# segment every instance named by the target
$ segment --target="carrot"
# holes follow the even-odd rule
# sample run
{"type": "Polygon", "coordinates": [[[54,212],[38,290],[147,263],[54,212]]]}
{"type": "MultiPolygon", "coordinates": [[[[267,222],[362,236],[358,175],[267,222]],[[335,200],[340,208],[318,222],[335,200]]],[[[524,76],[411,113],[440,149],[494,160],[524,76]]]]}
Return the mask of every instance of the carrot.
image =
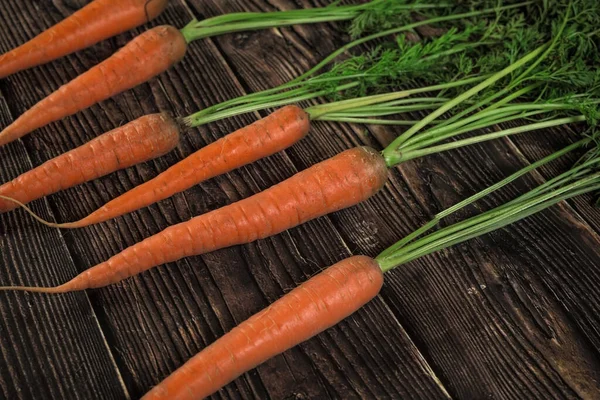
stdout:
{"type": "Polygon", "coordinates": [[[383,284],[383,273],[376,260],[364,256],[354,256],[337,263],[316,275],[275,302],[271,306],[249,318],[192,358],[144,396],[141,400],[184,400],[201,399],[213,393],[245,372],[257,366],[272,357],[312,337],[336,324],[356,311],[378,294],[383,284]]]}
{"type": "MultiPolygon", "coordinates": [[[[144,207],[183,191],[203,181],[227,172],[285,149],[301,139],[307,134],[309,126],[308,115],[298,106],[286,106],[274,112],[268,116],[234,132],[202,148],[171,167],[154,178],[132,189],[107,203],[102,207],[79,221],[68,223],[49,225],[61,228],[78,228],[102,222],[107,220],[144,207]]],[[[0,195],[4,195],[23,202],[20,198],[4,193],[0,186],[0,195]]],[[[18,205],[14,204],[11,209],[18,205]]]]}
{"type": "Polygon", "coordinates": [[[73,114],[110,97],[144,82],[164,71],[184,57],[188,45],[182,34],[174,27],[165,25],[151,29],[138,36],[106,60],[64,85],[28,110],[0,133],[0,146],[23,136],[30,132],[47,124],[73,114]]]}
{"type": "Polygon", "coordinates": [[[167,7],[167,0],[95,0],[65,19],[24,44],[0,56],[0,79],[20,71],[43,64],[90,46],[101,41],[141,25],[157,17],[167,7]]]}
{"type": "MultiPolygon", "coordinates": [[[[170,151],[178,144],[179,136],[179,128],[175,121],[166,114],[152,114],[140,118],[130,123],[106,133],[79,147],[50,160],[39,166],[0,186],[0,195],[14,199],[23,204],[81,183],[95,179],[113,172],[160,156],[170,151]]],[[[15,202],[0,201],[0,212],[11,210],[18,206],[15,202]]]]}
{"type": "Polygon", "coordinates": [[[250,242],[271,236],[315,218],[356,204],[372,196],[384,185],[387,175],[387,168],[384,160],[379,153],[369,147],[357,147],[343,152],[311,167],[272,187],[252,196],[170,227],[124,250],[108,260],[85,271],[66,283],[56,287],[0,287],[0,290],[19,290],[49,293],[59,293],[103,287],[120,281],[156,266],[189,256],[202,254],[222,248],[250,242]]]}

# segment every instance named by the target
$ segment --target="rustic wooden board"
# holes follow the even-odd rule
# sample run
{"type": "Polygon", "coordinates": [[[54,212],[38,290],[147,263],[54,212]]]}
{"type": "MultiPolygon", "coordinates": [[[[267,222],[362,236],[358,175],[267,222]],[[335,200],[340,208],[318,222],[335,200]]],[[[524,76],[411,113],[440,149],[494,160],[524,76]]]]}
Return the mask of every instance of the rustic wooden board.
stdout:
{"type": "MultiPolygon", "coordinates": [[[[270,361],[221,390],[214,398],[561,398],[594,397],[600,386],[598,299],[598,212],[581,199],[548,211],[502,231],[409,264],[388,275],[381,296],[336,327],[270,361]]],[[[22,398],[65,397],[57,389],[81,398],[138,397],[197,351],[323,267],[354,253],[373,255],[423,223],[433,214],[565,143],[560,132],[533,133],[513,142],[506,140],[410,162],[391,172],[388,185],[378,196],[360,206],[325,217],[272,238],[165,265],[114,286],[77,295],[51,297],[16,294],[0,295],[2,319],[0,350],[7,355],[0,360],[0,394],[14,399],[25,382],[36,382],[36,393],[21,394],[22,398]],[[74,339],[64,344],[63,325],[78,331],[85,348],[74,339]],[[26,310],[38,331],[24,341],[26,310]],[[55,374],[14,361],[56,365],[55,374]],[[45,359],[35,354],[41,343],[56,350],[45,359]],[[12,326],[12,335],[4,335],[5,326],[12,326]],[[44,310],[61,311],[48,318],[44,310]],[[16,304],[30,304],[25,311],[16,304]]],[[[83,143],[103,132],[147,113],[165,110],[180,116],[249,91],[271,87],[301,73],[344,40],[339,24],[316,25],[238,34],[193,43],[184,61],[153,81],[36,132],[2,150],[15,156],[1,158],[3,182],[30,167],[83,143]]],[[[19,235],[11,241],[14,251],[1,253],[10,275],[0,279],[31,284],[59,282],[169,225],[248,196],[346,148],[365,143],[379,149],[398,133],[393,129],[317,123],[307,139],[283,153],[205,183],[158,204],[98,226],[60,233],[39,227],[19,210],[2,218],[2,234],[19,235]]],[[[176,151],[156,160],[34,202],[35,211],[61,222],[80,218],[115,196],[152,177],[195,150],[260,117],[250,114],[189,131],[176,151]]],[[[0,81],[0,88],[13,115],[18,115],[56,87],[103,59],[131,38],[140,28],[63,59],[0,81]]],[[[85,0],[28,0],[26,6],[0,0],[0,52],[11,48],[85,4],[85,0]]],[[[194,15],[200,18],[231,11],[284,9],[314,6],[315,2],[270,1],[174,0],[154,25],[168,23],[181,27],[194,15]]],[[[559,163],[483,201],[479,208],[488,208],[514,196],[568,165],[559,163]]]]}
{"type": "MultiPolygon", "coordinates": [[[[2,292],[0,296],[0,398],[13,399],[56,398],[87,398],[90,392],[101,398],[123,399],[129,396],[96,315],[85,292],[60,296],[44,296],[29,294],[2,292]]],[[[76,268],[60,232],[31,224],[31,220],[13,213],[0,215],[0,256],[1,262],[0,281],[6,284],[54,285],[76,273],[76,268]]],[[[0,149],[0,156],[3,163],[0,175],[2,182],[31,168],[32,164],[22,144],[18,143],[0,149]]],[[[4,98],[0,91],[0,128],[12,121],[4,98]]],[[[36,212],[48,219],[52,214],[46,201],[39,201],[33,206],[36,212]]]]}

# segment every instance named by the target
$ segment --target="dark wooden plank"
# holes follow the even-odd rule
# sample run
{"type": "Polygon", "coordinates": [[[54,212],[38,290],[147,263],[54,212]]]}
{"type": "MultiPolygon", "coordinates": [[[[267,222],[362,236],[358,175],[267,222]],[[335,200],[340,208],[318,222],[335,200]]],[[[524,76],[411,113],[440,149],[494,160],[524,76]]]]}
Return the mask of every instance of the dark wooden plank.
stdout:
{"type": "MultiPolygon", "coordinates": [[[[83,293],[71,294],[63,296],[45,296],[4,292],[0,296],[0,398],[13,399],[55,398],[116,399],[129,398],[128,394],[87,295],[83,293]]],[[[0,281],[2,285],[14,284],[53,285],[76,273],[76,268],[68,252],[60,232],[33,224],[20,212],[0,215],[0,258],[1,262],[0,281]]],[[[22,143],[0,148],[0,181],[5,182],[12,176],[23,172],[31,168],[31,163],[22,143]]],[[[0,128],[12,121],[4,98],[0,92],[0,128]]],[[[46,202],[36,202],[34,210],[45,218],[52,217],[46,202]]]]}
{"type": "MultiPolygon", "coordinates": [[[[590,227],[582,223],[570,209],[564,207],[530,219],[507,230],[411,264],[391,274],[382,294],[407,330],[451,394],[459,398],[481,398],[489,396],[503,398],[593,397],[598,391],[598,349],[595,337],[600,325],[597,319],[597,290],[590,294],[598,281],[598,239],[590,227]]],[[[416,227],[430,216],[464,197],[477,191],[524,165],[509,141],[502,141],[405,164],[394,171],[383,194],[362,206],[334,214],[331,218],[354,252],[373,255],[416,227]]],[[[295,43],[311,48],[324,48],[337,40],[322,41],[323,33],[309,26],[279,30],[286,40],[275,41],[273,32],[256,32],[248,35],[253,39],[240,42],[230,35],[216,40],[240,77],[251,90],[265,89],[273,83],[281,83],[303,71],[306,60],[293,58],[305,53],[295,43]],[[268,64],[270,68],[256,75],[251,67],[256,64],[268,64]],[[263,50],[263,43],[277,43],[280,47],[263,50]]],[[[287,153],[300,168],[355,144],[385,145],[398,129],[372,129],[367,137],[359,135],[363,128],[320,124],[315,124],[309,137],[287,153]]],[[[488,208],[541,181],[534,177],[485,201],[483,207],[488,208]]],[[[246,7],[246,2],[226,3],[211,1],[211,15],[246,7]]],[[[206,11],[205,2],[191,1],[198,11],[206,11]]],[[[318,59],[309,57],[311,66],[318,59]]]]}
{"type": "MultiPolygon", "coordinates": [[[[568,309],[573,311],[577,322],[585,334],[599,352],[600,350],[600,332],[597,328],[600,324],[598,313],[600,309],[600,297],[597,290],[589,293],[571,294],[582,282],[571,282],[572,287],[566,291],[561,290],[564,295],[564,306],[568,309]],[[585,298],[586,302],[580,305],[580,295],[585,298]]],[[[548,130],[542,135],[535,136],[527,135],[514,139],[520,154],[526,162],[540,158],[554,150],[564,147],[577,139],[581,133],[576,127],[564,127],[564,128],[548,130]]],[[[597,200],[597,194],[590,194],[569,200],[568,205],[569,214],[579,216],[577,220],[571,222],[577,226],[584,225],[597,241],[600,240],[600,210],[595,204],[597,200]]],[[[583,152],[578,152],[565,157],[549,166],[539,169],[539,180],[546,179],[553,176],[578,160],[583,152]]],[[[576,281],[582,280],[596,282],[600,277],[600,270],[595,266],[588,268],[582,268],[578,266],[573,271],[569,270],[569,274],[573,273],[576,281]]],[[[594,282],[590,285],[595,286],[594,282]]]]}
{"type": "MultiPolygon", "coordinates": [[[[136,398],[207,344],[320,269],[350,254],[350,250],[326,217],[271,239],[164,266],[118,285],[89,293],[132,398],[136,398]]],[[[381,397],[446,398],[447,394],[387,305],[379,298],[362,311],[315,339],[272,360],[223,389],[215,398],[377,398],[381,397]]],[[[34,133],[22,140],[36,164],[84,142],[101,132],[148,112],[166,109],[183,116],[199,108],[242,93],[242,89],[212,42],[207,40],[192,44],[185,60],[157,80],[34,133]]],[[[251,194],[293,174],[296,170],[285,154],[281,154],[213,180],[147,209],[99,226],[65,233],[66,244],[80,271],[105,259],[119,250],[169,225],[251,194]]],[[[191,131],[185,135],[177,151],[160,159],[48,197],[58,221],[72,220],[86,214],[116,195],[148,179],[191,152],[227,133],[252,121],[255,117],[245,116],[191,131]]],[[[106,56],[134,34],[129,33],[49,65],[18,74],[0,83],[10,95],[13,109],[20,113],[42,95],[57,87],[60,82],[73,77],[106,56]]],[[[37,21],[29,9],[19,9],[4,1],[8,20],[20,21],[31,33],[51,24],[51,20],[37,21]]],[[[190,17],[182,3],[173,1],[165,14],[156,23],[170,23],[182,26],[190,17]]],[[[14,46],[18,41],[12,28],[2,31],[2,49],[14,46]]],[[[49,0],[39,4],[56,21],[62,14],[49,0]]]]}
{"type": "MultiPolygon", "coordinates": [[[[411,335],[423,339],[417,345],[426,355],[450,391],[458,397],[479,398],[484,396],[542,398],[579,395],[589,397],[598,391],[597,383],[598,351],[582,334],[581,327],[587,320],[594,326],[594,314],[576,315],[572,311],[588,308],[588,292],[582,293],[580,288],[588,286],[598,263],[597,241],[594,235],[565,209],[556,208],[507,229],[408,265],[390,276],[391,285],[384,295],[398,312],[399,318],[411,335]],[[592,273],[591,278],[579,273],[580,269],[592,273]],[[424,299],[422,293],[434,293],[424,299]],[[444,332],[440,334],[440,326],[445,326],[444,332]]],[[[479,182],[490,183],[518,167],[518,161],[510,152],[510,146],[501,142],[481,148],[477,147],[421,161],[409,179],[430,179],[435,190],[431,194],[441,208],[448,206],[474,191],[479,182]],[[451,178],[457,171],[465,171],[456,179],[451,178]],[[480,159],[484,149],[487,162],[480,159]]],[[[538,183],[536,179],[530,178],[493,196],[480,206],[485,209],[509,199],[538,183]]]]}

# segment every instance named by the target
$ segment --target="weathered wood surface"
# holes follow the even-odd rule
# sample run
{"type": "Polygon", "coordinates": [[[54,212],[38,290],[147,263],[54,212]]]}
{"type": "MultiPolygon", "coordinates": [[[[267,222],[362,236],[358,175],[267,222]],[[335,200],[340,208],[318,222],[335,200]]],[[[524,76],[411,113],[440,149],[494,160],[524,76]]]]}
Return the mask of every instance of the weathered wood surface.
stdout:
{"type": "MultiPolygon", "coordinates": [[[[554,208],[501,231],[411,263],[387,275],[382,294],[356,314],[330,330],[249,372],[219,392],[213,398],[426,398],[598,398],[600,394],[600,270],[600,213],[583,197],[554,208]]],[[[323,267],[354,253],[374,255],[430,218],[435,213],[568,142],[564,131],[530,133],[513,141],[505,140],[410,162],[390,172],[389,183],[381,193],[363,205],[319,219],[272,238],[163,266],[111,287],[62,297],[0,292],[0,397],[11,399],[75,398],[137,398],[207,344],[323,267]]],[[[3,182],[110,129],[149,112],[168,110],[180,116],[249,91],[271,87],[301,73],[345,40],[338,25],[324,24],[230,35],[193,43],[184,61],[151,82],[38,131],[0,150],[3,182]]],[[[38,226],[20,210],[0,217],[0,284],[49,284],[61,281],[167,226],[255,193],[314,163],[352,146],[366,144],[380,148],[398,133],[395,129],[316,123],[308,137],[289,150],[196,187],[148,208],[94,227],[61,233],[38,226]]],[[[150,178],[198,148],[256,119],[258,114],[234,118],[187,132],[177,150],[164,157],[32,203],[38,213],[61,222],[78,219],[113,197],[150,178]]],[[[3,125],[61,84],[99,62],[137,33],[130,32],[68,57],[0,81],[3,125]]],[[[0,0],[0,53],[16,46],[85,4],[85,0],[0,0]]],[[[287,9],[325,4],[310,1],[175,0],[156,22],[183,26],[193,15],[200,18],[233,11],[287,9]]],[[[562,161],[482,201],[478,208],[489,208],[515,196],[569,165],[562,161]]]]}

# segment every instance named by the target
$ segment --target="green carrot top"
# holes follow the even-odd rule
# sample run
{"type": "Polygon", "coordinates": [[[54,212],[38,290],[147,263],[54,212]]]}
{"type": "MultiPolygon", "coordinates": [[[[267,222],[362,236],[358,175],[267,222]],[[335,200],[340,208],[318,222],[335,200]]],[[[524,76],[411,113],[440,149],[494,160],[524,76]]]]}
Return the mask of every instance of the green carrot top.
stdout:
{"type": "Polygon", "coordinates": [[[490,51],[487,47],[501,44],[508,37],[516,37],[518,31],[526,28],[529,21],[523,16],[522,9],[528,2],[514,5],[470,11],[426,19],[382,31],[356,40],[338,49],[304,74],[278,87],[242,96],[207,108],[183,119],[191,127],[236,115],[284,105],[323,96],[333,100],[350,99],[389,90],[400,83],[409,84],[419,81],[450,82],[473,72],[484,74],[505,63],[499,60],[498,51],[490,51]],[[316,74],[347,50],[368,42],[397,33],[401,34],[394,43],[383,44],[366,53],[336,64],[327,72],[316,74]],[[416,43],[405,36],[418,27],[427,25],[443,27],[450,22],[455,26],[447,27],[447,32],[439,37],[416,43]],[[490,21],[482,19],[485,15],[496,16],[490,21]]]}
{"type": "MultiPolygon", "coordinates": [[[[314,76],[315,69],[288,83],[275,88],[233,99],[198,112],[184,119],[189,126],[196,126],[235,115],[321,97],[329,98],[329,103],[313,105],[305,109],[313,120],[410,126],[382,152],[389,167],[411,159],[513,134],[573,123],[596,124],[600,99],[600,55],[596,44],[600,32],[592,22],[600,19],[600,9],[595,6],[595,0],[549,0],[526,15],[521,8],[495,8],[493,20],[481,21],[482,9],[461,19],[459,28],[450,28],[443,35],[418,42],[411,41],[402,33],[393,44],[380,45],[370,51],[336,64],[326,72],[314,76]],[[517,120],[524,120],[530,123],[492,133],[482,133],[482,129],[517,120]],[[406,112],[432,110],[430,114],[418,121],[388,117],[406,112]],[[477,130],[477,136],[451,141],[456,136],[477,130]],[[390,91],[399,85],[413,88],[390,91]],[[455,114],[444,119],[450,111],[455,114]]],[[[399,32],[414,29],[414,23],[395,30],[399,32]]],[[[349,45],[364,43],[359,40],[349,45]]]]}
{"type": "Polygon", "coordinates": [[[425,12],[429,10],[433,10],[456,9],[458,5],[453,5],[454,1],[427,3],[421,0],[410,1],[402,0],[372,0],[364,4],[350,5],[340,5],[338,0],[325,7],[269,12],[246,12],[230,13],[210,18],[200,21],[194,19],[181,30],[188,43],[195,40],[227,33],[281,27],[302,24],[351,20],[348,30],[352,37],[356,38],[364,33],[388,28],[409,20],[411,12],[416,11],[425,12]]]}
{"type": "Polygon", "coordinates": [[[584,138],[517,172],[498,183],[440,213],[430,222],[381,253],[377,259],[383,271],[387,271],[412,260],[503,227],[569,198],[600,189],[600,150],[596,127],[600,113],[600,77],[597,67],[600,56],[594,40],[600,32],[590,25],[590,21],[600,21],[600,9],[590,1],[570,1],[561,11],[562,22],[553,21],[551,25],[552,39],[461,95],[447,102],[435,112],[410,128],[384,151],[392,160],[392,164],[420,149],[422,154],[460,146],[460,141],[423,150],[425,145],[456,135],[467,129],[469,124],[484,124],[490,120],[503,121],[512,115],[521,118],[544,113],[550,114],[544,119],[532,124],[463,140],[463,144],[478,141],[487,136],[499,137],[511,132],[559,125],[564,122],[587,121],[590,126],[584,138]],[[442,228],[423,236],[448,216],[535,169],[577,149],[588,146],[593,146],[571,169],[510,202],[465,220],[442,228]],[[505,77],[510,77],[499,90],[491,92],[478,101],[428,130],[418,133],[419,129],[435,121],[439,116],[505,77]],[[511,104],[514,99],[536,92],[535,102],[511,104]],[[556,118],[557,111],[571,116],[556,118]],[[475,109],[480,110],[467,117],[475,109]]]}
{"type": "MultiPolygon", "coordinates": [[[[463,87],[475,82],[466,78],[491,79],[476,88],[430,115],[427,120],[412,128],[399,140],[404,141],[448,109],[461,105],[465,111],[457,119],[506,94],[520,89],[524,91],[518,97],[534,100],[542,95],[546,98],[565,98],[598,84],[597,48],[594,44],[600,33],[588,20],[581,20],[584,14],[590,20],[598,19],[598,9],[590,9],[593,0],[579,0],[568,4],[563,0],[543,1],[544,7],[527,3],[472,11],[459,15],[457,20],[450,20],[457,15],[443,16],[408,24],[359,39],[339,49],[303,75],[279,87],[243,96],[207,108],[183,119],[190,126],[196,126],[232,116],[325,96],[332,101],[356,99],[347,103],[324,104],[307,109],[313,119],[332,119],[337,116],[349,122],[367,122],[369,107],[380,106],[371,116],[377,116],[388,103],[380,103],[364,97],[383,92],[389,92],[393,87],[421,85],[422,89],[409,94],[425,93],[428,86],[440,92],[435,97],[453,96],[463,91],[463,87]],[[450,21],[455,25],[442,36],[415,43],[402,34],[394,44],[383,44],[366,53],[334,65],[328,72],[314,75],[342,52],[366,42],[394,33],[405,33],[423,25],[437,25],[450,21]],[[353,116],[337,115],[340,111],[352,112],[353,116]],[[508,66],[508,69],[498,72],[500,66],[508,66]],[[506,86],[501,91],[495,88],[506,86]],[[477,99],[486,99],[478,104],[477,99]]],[[[391,93],[384,101],[396,100],[391,93]]],[[[436,101],[421,106],[435,107],[436,101]]],[[[409,95],[403,92],[397,98],[409,95]]]]}
{"type": "Polygon", "coordinates": [[[600,190],[600,149],[595,135],[590,135],[526,167],[494,185],[474,195],[452,207],[436,215],[430,222],[382,252],[376,259],[384,272],[421,257],[501,228],[545,209],[561,201],[583,194],[600,190]],[[424,234],[439,225],[443,219],[533,170],[566,154],[586,146],[593,146],[571,169],[565,172],[509,202],[490,210],[456,223],[438,229],[428,234],[424,234]]]}
{"type": "MultiPolygon", "coordinates": [[[[589,14],[600,21],[600,8],[589,9],[591,0],[573,0],[562,9],[556,10],[558,16],[540,22],[535,30],[517,31],[528,36],[528,43],[534,45],[545,37],[549,39],[499,71],[448,101],[404,132],[385,149],[383,153],[389,165],[395,165],[408,159],[460,146],[455,143],[431,148],[427,147],[462,133],[469,124],[478,128],[487,127],[514,117],[520,118],[547,113],[551,114],[563,113],[566,119],[540,120],[541,127],[548,127],[562,121],[577,122],[586,120],[594,125],[597,121],[600,98],[600,73],[597,67],[600,57],[600,53],[590,38],[596,38],[600,32],[588,24],[582,22],[583,14],[589,14]],[[450,118],[441,122],[437,119],[454,108],[462,106],[462,110],[450,118]],[[531,99],[531,103],[513,103],[517,99],[531,99]],[[465,102],[476,99],[475,103],[464,108],[465,102]],[[426,130],[423,129],[437,121],[441,123],[426,130]],[[582,53],[582,48],[589,50],[582,53]]],[[[511,42],[507,47],[510,57],[520,48],[511,42]]],[[[496,133],[489,138],[499,137],[496,133]]],[[[467,139],[466,144],[474,141],[467,139]]]]}

